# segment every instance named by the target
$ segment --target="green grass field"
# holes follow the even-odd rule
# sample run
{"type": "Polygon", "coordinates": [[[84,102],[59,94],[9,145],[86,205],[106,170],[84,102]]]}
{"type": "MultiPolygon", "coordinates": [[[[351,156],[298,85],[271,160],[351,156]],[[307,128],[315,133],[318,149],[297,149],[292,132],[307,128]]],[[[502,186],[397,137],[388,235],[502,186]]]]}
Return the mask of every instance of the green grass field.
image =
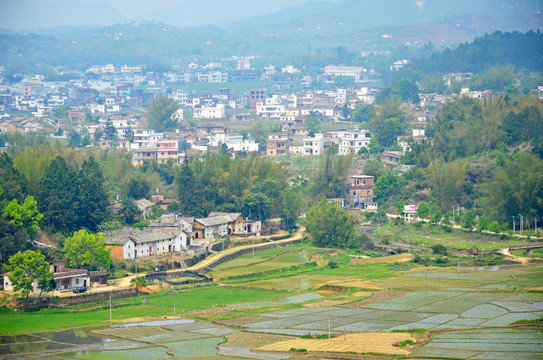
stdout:
{"type": "Polygon", "coordinates": [[[475,232],[469,232],[458,229],[454,229],[450,232],[445,232],[442,227],[429,225],[427,224],[421,227],[414,225],[395,225],[390,223],[374,231],[374,235],[378,236],[382,240],[386,240],[390,242],[402,242],[414,245],[423,248],[428,248],[434,245],[439,244],[443,245],[450,249],[464,249],[468,250],[474,247],[484,251],[489,251],[516,245],[523,245],[531,243],[527,240],[507,237],[504,239],[497,235],[483,234],[475,232]]]}
{"type": "MultiPolygon", "coordinates": [[[[236,302],[243,302],[275,298],[282,295],[275,292],[271,292],[264,289],[250,289],[213,286],[180,291],[175,291],[170,295],[165,292],[148,295],[141,295],[137,297],[113,300],[113,322],[132,318],[149,317],[160,317],[172,315],[175,303],[177,312],[181,313],[194,310],[210,308],[236,302]]],[[[33,331],[59,330],[77,327],[100,326],[109,324],[109,307],[105,305],[105,308],[97,310],[70,311],[54,309],[35,312],[17,312],[0,314],[0,335],[25,333],[33,331]]]]}

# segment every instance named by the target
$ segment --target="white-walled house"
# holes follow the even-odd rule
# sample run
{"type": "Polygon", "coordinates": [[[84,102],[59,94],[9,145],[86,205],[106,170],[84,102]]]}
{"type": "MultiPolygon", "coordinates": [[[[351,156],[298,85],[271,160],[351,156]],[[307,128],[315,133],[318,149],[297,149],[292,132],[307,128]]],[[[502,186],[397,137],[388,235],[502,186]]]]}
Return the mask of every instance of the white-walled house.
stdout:
{"type": "Polygon", "coordinates": [[[155,231],[149,232],[144,232],[134,235],[129,235],[127,240],[123,245],[123,255],[124,259],[133,259],[168,253],[179,252],[187,246],[187,234],[183,231],[165,230],[155,231]]]}
{"type": "Polygon", "coordinates": [[[319,156],[322,154],[323,148],[323,134],[318,133],[313,136],[315,137],[308,137],[303,139],[303,154],[306,155],[314,155],[319,156]]]}
{"type": "Polygon", "coordinates": [[[203,106],[200,108],[194,108],[194,118],[214,119],[217,118],[225,118],[226,116],[225,108],[224,104],[218,104],[215,106],[203,106]]]}
{"type": "Polygon", "coordinates": [[[156,224],[156,226],[150,226],[142,230],[129,228],[124,230],[118,234],[106,235],[106,244],[109,246],[117,246],[121,245],[123,248],[123,259],[127,260],[131,260],[168,253],[179,253],[189,245],[191,240],[191,236],[182,225],[174,225],[168,224],[166,225],[156,224]]]}
{"type": "Polygon", "coordinates": [[[356,131],[351,131],[346,134],[347,136],[341,138],[341,141],[339,145],[339,149],[338,154],[341,155],[347,155],[351,153],[356,154],[362,148],[367,148],[371,139],[371,138],[367,132],[355,130],[356,131]]]}

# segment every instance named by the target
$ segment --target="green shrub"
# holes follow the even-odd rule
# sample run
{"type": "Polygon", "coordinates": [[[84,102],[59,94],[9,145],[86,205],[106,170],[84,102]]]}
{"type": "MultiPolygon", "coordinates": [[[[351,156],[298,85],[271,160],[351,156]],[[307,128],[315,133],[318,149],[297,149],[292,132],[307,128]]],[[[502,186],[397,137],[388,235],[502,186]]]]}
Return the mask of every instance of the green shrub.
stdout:
{"type": "Polygon", "coordinates": [[[398,346],[403,347],[407,345],[412,345],[414,342],[412,340],[406,339],[408,340],[405,340],[399,343],[398,346]]]}
{"type": "Polygon", "coordinates": [[[444,245],[438,244],[431,246],[433,253],[434,254],[438,254],[447,255],[447,249],[444,245]]]}

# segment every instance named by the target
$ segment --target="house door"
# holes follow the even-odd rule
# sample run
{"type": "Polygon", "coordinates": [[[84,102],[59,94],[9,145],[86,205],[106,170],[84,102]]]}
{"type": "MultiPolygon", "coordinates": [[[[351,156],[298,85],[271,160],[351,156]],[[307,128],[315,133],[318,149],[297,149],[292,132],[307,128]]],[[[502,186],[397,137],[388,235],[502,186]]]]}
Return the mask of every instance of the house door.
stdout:
{"type": "Polygon", "coordinates": [[[83,285],[85,287],[87,287],[87,281],[85,278],[83,285]]]}
{"type": "Polygon", "coordinates": [[[247,227],[247,232],[250,233],[252,232],[252,228],[251,224],[248,224],[247,227]]]}
{"type": "Polygon", "coordinates": [[[168,247],[169,250],[167,251],[172,252],[172,246],[171,243],[168,247]]]}

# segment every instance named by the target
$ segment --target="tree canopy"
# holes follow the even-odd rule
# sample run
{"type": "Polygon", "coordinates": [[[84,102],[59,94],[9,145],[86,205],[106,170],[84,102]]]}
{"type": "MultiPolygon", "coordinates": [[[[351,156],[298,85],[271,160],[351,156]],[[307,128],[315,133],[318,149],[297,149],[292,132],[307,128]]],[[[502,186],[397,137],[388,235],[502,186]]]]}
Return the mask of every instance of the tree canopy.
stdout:
{"type": "Polygon", "coordinates": [[[103,267],[106,268],[111,264],[111,258],[109,250],[105,246],[105,239],[103,235],[99,233],[95,234],[90,234],[85,230],[79,230],[65,240],[63,250],[65,257],[66,264],[71,267],[84,268],[91,270],[97,270],[103,267]]]}
{"type": "Polygon", "coordinates": [[[24,252],[19,252],[9,258],[9,265],[4,264],[4,270],[12,272],[10,273],[9,278],[15,291],[22,293],[20,294],[28,299],[28,295],[34,291],[34,283],[37,283],[37,288],[41,291],[48,291],[50,288],[50,283],[52,279],[52,272],[50,272],[50,267],[45,258],[45,256],[38,251],[28,250],[24,252]]]}
{"type": "Polygon", "coordinates": [[[172,116],[179,107],[179,103],[176,101],[163,94],[159,94],[153,98],[152,102],[146,107],[146,113],[148,120],[148,126],[158,131],[169,131],[174,129],[178,121],[172,118],[172,116]]]}
{"type": "Polygon", "coordinates": [[[354,218],[344,210],[339,208],[336,204],[327,202],[326,200],[321,200],[313,205],[309,210],[305,219],[307,231],[310,233],[314,243],[318,246],[337,248],[356,248],[358,244],[356,237],[356,222],[354,218]]]}

